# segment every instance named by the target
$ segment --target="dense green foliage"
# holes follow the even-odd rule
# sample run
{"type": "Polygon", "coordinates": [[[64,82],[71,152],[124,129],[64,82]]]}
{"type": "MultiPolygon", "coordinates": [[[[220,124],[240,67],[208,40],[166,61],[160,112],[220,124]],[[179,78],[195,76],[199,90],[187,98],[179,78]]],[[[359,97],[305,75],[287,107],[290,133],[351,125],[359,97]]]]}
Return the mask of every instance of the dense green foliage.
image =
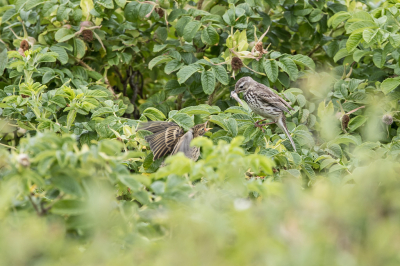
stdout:
{"type": "Polygon", "coordinates": [[[400,116],[400,2],[394,1],[258,0],[140,1],[112,0],[0,0],[0,265],[115,265],[119,264],[158,265],[375,265],[398,265],[400,259],[397,250],[399,207],[396,197],[399,192],[400,116]],[[241,106],[229,96],[238,78],[249,75],[259,82],[269,86],[291,103],[295,110],[287,115],[287,124],[299,151],[294,151],[285,135],[274,125],[268,126],[264,132],[253,126],[259,118],[246,105],[241,106]],[[202,150],[200,161],[193,162],[181,154],[168,158],[166,167],[159,168],[163,158],[155,161],[144,138],[149,133],[137,129],[139,121],[166,120],[176,122],[186,130],[207,120],[214,129],[192,142],[202,150]]]}

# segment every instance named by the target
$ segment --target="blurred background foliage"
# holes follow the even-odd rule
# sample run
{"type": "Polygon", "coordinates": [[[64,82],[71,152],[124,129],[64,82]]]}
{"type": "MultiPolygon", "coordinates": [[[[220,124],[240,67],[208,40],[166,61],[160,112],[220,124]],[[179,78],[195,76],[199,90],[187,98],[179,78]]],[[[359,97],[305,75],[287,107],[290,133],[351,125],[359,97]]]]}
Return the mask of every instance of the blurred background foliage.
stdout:
{"type": "Polygon", "coordinates": [[[400,144],[399,114],[400,84],[400,1],[255,0],[143,1],[108,0],[0,0],[0,265],[114,265],[118,263],[145,265],[288,265],[398,265],[399,205],[396,200],[400,187],[398,180],[400,144]],[[291,103],[295,110],[287,117],[288,127],[299,150],[295,153],[284,134],[273,124],[263,132],[253,125],[259,118],[246,105],[240,106],[228,96],[238,78],[250,75],[259,82],[269,86],[291,103]],[[149,132],[137,130],[139,121],[174,121],[186,130],[207,120],[214,129],[192,142],[202,150],[200,161],[194,162],[179,154],[167,159],[167,167],[158,168],[164,159],[155,160],[144,138],[149,132]]]}

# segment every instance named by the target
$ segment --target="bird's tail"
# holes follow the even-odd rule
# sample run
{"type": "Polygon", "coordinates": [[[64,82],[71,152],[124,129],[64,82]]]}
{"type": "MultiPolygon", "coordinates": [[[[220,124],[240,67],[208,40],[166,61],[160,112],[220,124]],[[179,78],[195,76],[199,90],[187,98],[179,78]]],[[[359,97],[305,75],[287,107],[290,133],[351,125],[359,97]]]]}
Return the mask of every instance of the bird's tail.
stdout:
{"type": "Polygon", "coordinates": [[[297,151],[296,148],[295,144],[290,134],[290,133],[287,128],[286,124],[286,120],[284,115],[282,114],[279,118],[277,122],[278,127],[282,129],[289,139],[295,151],[297,151]]]}

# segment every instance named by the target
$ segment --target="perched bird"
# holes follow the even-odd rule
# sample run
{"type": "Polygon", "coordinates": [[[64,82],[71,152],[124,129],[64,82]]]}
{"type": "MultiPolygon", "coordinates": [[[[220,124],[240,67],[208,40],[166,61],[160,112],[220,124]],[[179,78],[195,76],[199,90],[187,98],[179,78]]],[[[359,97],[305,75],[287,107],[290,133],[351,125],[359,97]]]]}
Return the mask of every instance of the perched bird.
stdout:
{"type": "Polygon", "coordinates": [[[265,119],[256,122],[254,126],[261,128],[266,125],[277,123],[278,127],[282,129],[289,139],[295,151],[296,149],[294,142],[287,128],[286,123],[286,118],[284,112],[289,112],[288,108],[294,110],[286,101],[272,91],[271,89],[264,85],[257,82],[250,77],[243,77],[237,81],[234,92],[237,93],[244,92],[244,99],[249,106],[253,112],[265,118],[265,119]],[[259,123],[268,119],[273,121],[269,123],[261,124],[259,123]]]}
{"type": "Polygon", "coordinates": [[[197,161],[200,154],[200,148],[196,147],[190,147],[191,140],[199,136],[203,136],[203,135],[212,128],[206,128],[207,122],[202,124],[197,125],[190,129],[188,132],[184,133],[183,129],[177,124],[173,122],[155,121],[149,122],[143,123],[139,126],[139,130],[146,130],[155,133],[145,137],[145,139],[149,144],[152,151],[154,155],[153,160],[156,160],[170,153],[172,155],[173,155],[179,152],[184,152],[185,156],[195,161],[197,161]]]}

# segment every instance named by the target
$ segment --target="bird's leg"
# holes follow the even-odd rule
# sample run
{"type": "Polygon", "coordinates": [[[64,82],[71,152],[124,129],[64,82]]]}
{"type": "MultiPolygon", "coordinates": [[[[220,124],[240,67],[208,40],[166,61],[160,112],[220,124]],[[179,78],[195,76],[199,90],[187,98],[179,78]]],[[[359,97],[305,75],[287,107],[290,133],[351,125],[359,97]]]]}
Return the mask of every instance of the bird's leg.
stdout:
{"type": "Polygon", "coordinates": [[[264,126],[276,123],[275,121],[263,124],[258,124],[261,122],[266,120],[268,119],[262,119],[264,120],[260,120],[256,122],[255,123],[255,127],[256,127],[260,128],[264,133],[264,128],[263,128],[264,126]]]}

